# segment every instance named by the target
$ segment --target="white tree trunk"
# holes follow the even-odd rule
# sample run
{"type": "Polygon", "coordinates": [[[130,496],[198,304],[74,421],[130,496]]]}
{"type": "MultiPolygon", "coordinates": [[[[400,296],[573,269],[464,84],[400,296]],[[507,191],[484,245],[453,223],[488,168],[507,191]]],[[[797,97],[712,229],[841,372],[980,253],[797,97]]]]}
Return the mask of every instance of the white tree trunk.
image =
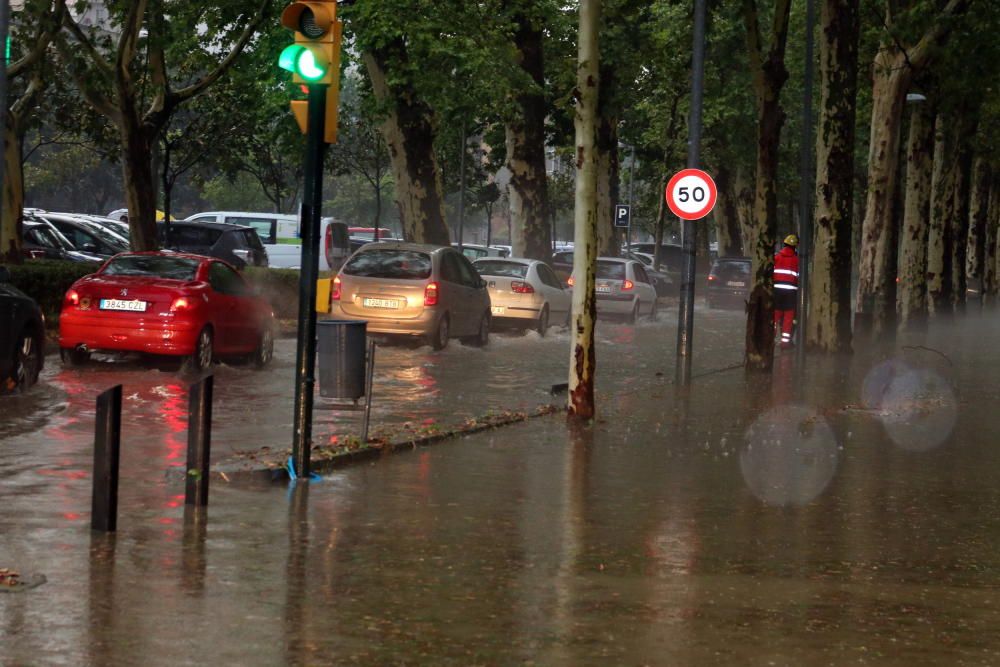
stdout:
{"type": "Polygon", "coordinates": [[[946,237],[949,217],[952,213],[952,184],[954,173],[954,154],[952,149],[953,139],[949,120],[939,114],[935,120],[933,165],[932,170],[928,228],[926,277],[928,306],[930,312],[936,316],[952,311],[948,295],[950,283],[947,275],[948,261],[950,257],[946,243],[946,237]]]}
{"type": "Polygon", "coordinates": [[[574,222],[575,228],[574,277],[572,308],[568,411],[570,416],[583,420],[593,419],[595,413],[594,396],[594,374],[596,369],[594,328],[596,316],[595,277],[597,243],[597,201],[596,192],[597,164],[595,150],[597,105],[599,89],[599,58],[598,37],[601,0],[581,0],[579,12],[579,35],[575,117],[576,151],[576,173],[574,222]]]}
{"type": "Polygon", "coordinates": [[[932,163],[932,154],[934,142],[932,119],[925,109],[921,108],[912,113],[907,152],[907,177],[899,269],[900,281],[899,286],[900,328],[915,327],[925,321],[927,313],[927,252],[932,163]]]}

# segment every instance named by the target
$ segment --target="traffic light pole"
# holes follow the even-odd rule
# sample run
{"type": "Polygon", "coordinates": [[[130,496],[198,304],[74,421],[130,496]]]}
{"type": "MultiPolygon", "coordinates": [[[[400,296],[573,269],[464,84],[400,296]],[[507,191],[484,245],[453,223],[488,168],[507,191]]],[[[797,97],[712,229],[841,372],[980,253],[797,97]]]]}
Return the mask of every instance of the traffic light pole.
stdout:
{"type": "Polygon", "coordinates": [[[295,428],[293,436],[293,458],[296,474],[300,477],[309,478],[312,437],[312,419],[315,377],[316,339],[316,293],[319,268],[319,240],[323,169],[325,151],[324,130],[327,85],[309,85],[307,139],[304,165],[305,169],[304,196],[300,211],[300,227],[302,242],[301,270],[300,274],[295,396],[295,428]]]}

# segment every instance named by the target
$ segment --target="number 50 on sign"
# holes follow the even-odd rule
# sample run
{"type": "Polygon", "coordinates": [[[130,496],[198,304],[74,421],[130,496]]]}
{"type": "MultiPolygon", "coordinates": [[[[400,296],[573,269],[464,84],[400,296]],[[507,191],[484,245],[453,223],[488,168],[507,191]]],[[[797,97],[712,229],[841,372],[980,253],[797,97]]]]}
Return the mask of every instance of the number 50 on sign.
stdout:
{"type": "Polygon", "coordinates": [[[714,207],[717,199],[717,190],[713,179],[703,171],[695,169],[685,169],[674,175],[667,185],[665,195],[667,204],[673,213],[682,219],[691,220],[698,220],[708,215],[714,207]]]}

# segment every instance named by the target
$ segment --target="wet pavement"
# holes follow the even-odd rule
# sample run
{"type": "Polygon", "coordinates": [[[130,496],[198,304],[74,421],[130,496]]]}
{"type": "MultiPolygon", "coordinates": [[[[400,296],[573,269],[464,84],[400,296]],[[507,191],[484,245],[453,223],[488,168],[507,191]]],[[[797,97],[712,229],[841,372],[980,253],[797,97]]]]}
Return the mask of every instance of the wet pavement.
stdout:
{"type": "MultiPolygon", "coordinates": [[[[255,486],[213,483],[207,515],[185,518],[181,484],[163,471],[184,461],[186,390],[181,377],[128,365],[46,370],[42,397],[5,404],[0,434],[0,566],[46,575],[48,583],[23,593],[0,593],[0,664],[221,664],[638,665],[1000,664],[1000,444],[999,318],[971,315],[961,322],[857,352],[852,358],[817,359],[798,377],[790,354],[780,356],[770,381],[735,371],[705,374],[741,360],[742,313],[698,310],[694,387],[682,395],[672,388],[675,309],[662,322],[599,327],[599,418],[591,429],[568,429],[562,416],[544,418],[343,470],[312,484],[255,486]],[[110,537],[89,532],[92,399],[96,388],[123,381],[126,403],[118,534],[110,537]]],[[[380,348],[376,411],[381,420],[451,419],[549,401],[548,384],[564,381],[569,338],[559,333],[549,338],[499,336],[489,350],[380,348]]],[[[276,367],[261,373],[237,366],[217,369],[215,454],[268,441],[286,444],[291,425],[291,346],[283,341],[276,367]]],[[[328,436],[351,430],[330,416],[316,430],[328,436]]]]}

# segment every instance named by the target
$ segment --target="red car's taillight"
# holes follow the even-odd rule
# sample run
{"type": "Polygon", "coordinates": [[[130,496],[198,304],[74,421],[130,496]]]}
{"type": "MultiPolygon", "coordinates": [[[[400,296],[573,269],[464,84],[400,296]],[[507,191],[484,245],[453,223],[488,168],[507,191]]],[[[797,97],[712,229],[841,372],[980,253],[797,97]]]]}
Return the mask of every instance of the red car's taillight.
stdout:
{"type": "Polygon", "coordinates": [[[622,291],[629,291],[633,289],[634,285],[632,281],[625,279],[627,280],[623,280],[622,291]]]}
{"type": "Polygon", "coordinates": [[[333,281],[332,285],[331,296],[331,301],[339,301],[341,298],[341,280],[339,276],[336,276],[333,281]]]}
{"type": "Polygon", "coordinates": [[[80,298],[79,293],[75,290],[70,289],[67,293],[66,292],[64,305],[71,306],[78,306],[80,302],[80,298]]]}
{"type": "Polygon", "coordinates": [[[571,287],[574,286],[575,282],[573,277],[571,275],[567,280],[567,285],[571,287]]]}
{"type": "Polygon", "coordinates": [[[438,304],[439,290],[439,286],[437,282],[431,282],[426,285],[424,296],[424,306],[434,306],[438,304]]]}
{"type": "Polygon", "coordinates": [[[170,312],[177,312],[187,310],[192,307],[192,302],[186,297],[178,297],[173,300],[170,308],[170,312]]]}
{"type": "Polygon", "coordinates": [[[709,275],[707,278],[708,281],[712,281],[716,280],[716,277],[713,275],[709,275]]]}
{"type": "Polygon", "coordinates": [[[511,281],[511,287],[512,291],[519,294],[531,294],[535,292],[534,288],[530,284],[526,282],[518,281],[511,281]]]}

